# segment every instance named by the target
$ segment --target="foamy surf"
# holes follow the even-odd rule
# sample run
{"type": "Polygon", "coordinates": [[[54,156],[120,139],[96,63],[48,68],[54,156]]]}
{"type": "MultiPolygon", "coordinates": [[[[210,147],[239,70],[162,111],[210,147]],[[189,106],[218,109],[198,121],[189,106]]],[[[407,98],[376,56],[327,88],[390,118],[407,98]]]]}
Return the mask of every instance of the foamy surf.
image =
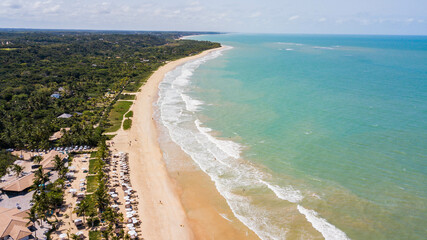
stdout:
{"type": "MultiPolygon", "coordinates": [[[[286,239],[288,229],[274,224],[271,218],[271,213],[266,210],[251,203],[251,198],[236,193],[246,189],[261,189],[267,187],[280,199],[295,203],[300,202],[303,198],[302,194],[291,186],[283,187],[267,182],[271,177],[249,162],[241,158],[242,146],[234,141],[217,138],[212,135],[213,130],[207,127],[193,114],[200,110],[203,102],[193,98],[188,94],[190,81],[194,71],[203,63],[220,56],[223,50],[219,50],[211,53],[201,58],[188,62],[165,75],[164,79],[159,86],[159,97],[158,102],[160,121],[166,128],[172,140],[186,153],[191,157],[201,170],[208,174],[221,195],[225,198],[233,213],[239,220],[264,240],[286,239]]],[[[322,219],[325,223],[321,223],[331,229],[335,227],[322,219]]],[[[314,221],[311,214],[309,222],[314,221]]],[[[315,228],[319,231],[323,228],[316,228],[316,224],[315,228]]]]}
{"type": "Polygon", "coordinates": [[[240,158],[240,156],[241,146],[238,144],[232,141],[220,140],[214,137],[209,134],[212,130],[212,129],[204,127],[201,127],[201,123],[199,119],[196,119],[195,122],[196,125],[198,130],[204,134],[208,139],[216,145],[226,154],[236,159],[240,158]]]}
{"type": "Polygon", "coordinates": [[[346,240],[350,239],[345,233],[337,228],[333,225],[328,222],[324,219],[318,216],[318,213],[313,210],[310,210],[298,205],[297,208],[301,214],[303,214],[316,230],[319,231],[326,240],[346,240]]]}
{"type": "Polygon", "coordinates": [[[227,214],[223,213],[218,214],[223,218],[230,222],[232,222],[232,220],[228,218],[227,214]]]}
{"type": "Polygon", "coordinates": [[[157,103],[159,110],[161,123],[166,127],[171,138],[186,153],[191,157],[201,170],[208,174],[214,183],[220,194],[225,198],[233,213],[238,219],[252,230],[263,240],[284,239],[287,231],[274,226],[269,218],[268,213],[263,209],[258,208],[250,203],[251,200],[247,197],[236,194],[234,192],[255,187],[261,188],[263,186],[258,180],[264,178],[264,173],[249,163],[241,160],[240,155],[242,146],[232,141],[228,140],[219,139],[211,135],[212,129],[203,126],[202,122],[191,113],[198,110],[203,102],[197,102],[187,94],[188,88],[189,78],[194,70],[202,63],[220,56],[222,51],[221,50],[212,52],[206,56],[187,63],[166,74],[165,78],[159,86],[159,98],[157,103]]]}
{"type": "Polygon", "coordinates": [[[265,181],[261,180],[259,181],[266,185],[269,189],[273,191],[278,198],[284,200],[294,203],[296,203],[300,202],[303,198],[300,191],[299,190],[295,190],[292,186],[282,187],[281,187],[277,185],[271,184],[265,181]]]}

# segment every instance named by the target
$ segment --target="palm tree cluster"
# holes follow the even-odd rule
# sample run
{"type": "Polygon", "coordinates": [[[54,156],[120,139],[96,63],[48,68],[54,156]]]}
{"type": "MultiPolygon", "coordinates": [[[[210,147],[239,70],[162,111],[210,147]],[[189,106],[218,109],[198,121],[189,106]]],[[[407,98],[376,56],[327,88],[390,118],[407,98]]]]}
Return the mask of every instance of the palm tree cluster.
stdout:
{"type": "Polygon", "coordinates": [[[82,217],[89,227],[93,228],[101,222],[103,222],[106,227],[102,232],[103,238],[108,239],[123,239],[124,235],[124,231],[120,231],[117,235],[114,230],[119,227],[123,221],[123,214],[115,211],[110,205],[110,196],[108,193],[108,175],[104,172],[106,161],[109,155],[109,151],[105,141],[105,139],[98,144],[98,149],[96,155],[96,159],[101,167],[97,171],[98,188],[94,193],[85,197],[78,205],[78,207],[75,212],[82,217]]]}
{"type": "MultiPolygon", "coordinates": [[[[49,185],[49,173],[41,166],[35,171],[33,185],[32,189],[36,191],[35,192],[32,199],[33,205],[30,210],[28,214],[28,218],[30,222],[34,222],[39,221],[39,223],[43,223],[43,221],[50,223],[48,218],[53,215],[54,211],[62,206],[64,198],[63,186],[64,184],[64,178],[63,178],[68,170],[65,166],[64,162],[59,156],[55,156],[54,161],[54,170],[58,171],[59,177],[56,181],[49,185]]],[[[33,159],[39,163],[40,163],[41,159],[33,159]]]]}

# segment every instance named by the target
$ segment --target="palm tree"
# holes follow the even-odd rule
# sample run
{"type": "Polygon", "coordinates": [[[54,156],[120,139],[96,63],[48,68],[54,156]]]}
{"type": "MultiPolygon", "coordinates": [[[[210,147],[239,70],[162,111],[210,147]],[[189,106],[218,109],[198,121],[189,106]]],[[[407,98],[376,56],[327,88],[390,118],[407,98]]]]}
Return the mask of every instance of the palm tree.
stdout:
{"type": "Polygon", "coordinates": [[[49,179],[48,174],[44,172],[44,171],[41,165],[35,172],[34,175],[35,173],[34,177],[35,175],[34,183],[36,184],[36,188],[38,188],[40,184],[41,185],[45,184],[49,179]]]}
{"type": "Polygon", "coordinates": [[[23,167],[17,164],[14,164],[10,166],[10,170],[14,172],[15,172],[16,177],[20,177],[20,176],[23,171],[23,167]]]}
{"type": "Polygon", "coordinates": [[[75,240],[79,240],[81,238],[79,236],[75,234],[71,234],[71,239],[75,240]]]}
{"type": "Polygon", "coordinates": [[[82,200],[78,206],[78,207],[79,208],[74,211],[79,215],[83,216],[83,220],[85,223],[85,217],[87,214],[91,209],[88,202],[86,198],[82,200]]]}
{"type": "Polygon", "coordinates": [[[101,213],[106,209],[109,204],[109,196],[106,190],[106,188],[105,183],[103,178],[99,178],[101,179],[98,179],[99,183],[98,189],[94,192],[93,196],[95,197],[95,203],[101,213]]]}
{"type": "Polygon", "coordinates": [[[54,158],[54,170],[59,172],[64,168],[64,164],[61,158],[57,155],[54,158]]]}
{"type": "MultiPolygon", "coordinates": [[[[24,218],[28,219],[28,221],[26,225],[27,226],[31,225],[29,224],[32,223],[33,225],[37,222],[40,226],[39,218],[38,220],[37,214],[35,208],[30,208],[30,211],[27,212],[27,217],[24,218]]],[[[34,236],[37,240],[37,234],[36,236],[37,231],[35,231],[35,236],[34,236]]]]}
{"type": "Polygon", "coordinates": [[[33,158],[33,162],[38,165],[39,163],[40,165],[40,163],[43,159],[43,157],[39,156],[34,156],[33,158]]]}

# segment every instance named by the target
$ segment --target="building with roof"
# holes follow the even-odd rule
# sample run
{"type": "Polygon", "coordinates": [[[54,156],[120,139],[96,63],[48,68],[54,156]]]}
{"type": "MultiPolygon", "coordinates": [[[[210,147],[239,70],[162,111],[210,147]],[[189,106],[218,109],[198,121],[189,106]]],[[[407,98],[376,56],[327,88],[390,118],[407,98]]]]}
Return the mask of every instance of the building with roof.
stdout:
{"type": "MultiPolygon", "coordinates": [[[[14,196],[22,194],[25,194],[28,189],[33,185],[35,175],[36,174],[32,173],[19,178],[8,181],[0,185],[0,189],[4,192],[8,194],[10,196],[14,196]]],[[[47,154],[43,156],[43,159],[39,165],[35,165],[35,169],[42,165],[44,172],[49,172],[53,170],[54,168],[54,158],[58,155],[63,161],[65,157],[66,159],[66,155],[58,152],[56,151],[52,151],[47,154]]]]}
{"type": "Polygon", "coordinates": [[[26,190],[32,186],[33,185],[34,177],[34,173],[32,173],[30,174],[25,176],[17,179],[16,180],[7,182],[7,183],[0,187],[1,188],[3,192],[22,192],[26,190]]]}
{"type": "Polygon", "coordinates": [[[57,117],[58,118],[67,119],[73,116],[70,114],[64,113],[57,117]]]}
{"type": "Polygon", "coordinates": [[[55,94],[51,94],[50,97],[58,99],[62,96],[58,93],[53,93],[55,94]]]}
{"type": "Polygon", "coordinates": [[[32,237],[32,231],[29,229],[33,227],[33,224],[26,219],[28,210],[24,211],[19,210],[15,208],[10,209],[8,208],[4,208],[0,207],[0,240],[12,239],[15,240],[26,240],[32,237]]]}

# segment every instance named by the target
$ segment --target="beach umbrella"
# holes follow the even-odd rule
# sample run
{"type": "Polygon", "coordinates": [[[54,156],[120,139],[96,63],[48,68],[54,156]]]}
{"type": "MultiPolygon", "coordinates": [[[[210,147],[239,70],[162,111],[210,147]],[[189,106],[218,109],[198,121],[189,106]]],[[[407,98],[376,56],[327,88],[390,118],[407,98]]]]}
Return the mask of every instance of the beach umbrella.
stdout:
{"type": "Polygon", "coordinates": [[[84,234],[82,231],[79,231],[75,233],[75,235],[80,236],[84,234]]]}
{"type": "Polygon", "coordinates": [[[135,226],[132,224],[127,224],[126,226],[129,228],[133,228],[135,226]]]}
{"type": "Polygon", "coordinates": [[[75,219],[74,222],[76,226],[78,226],[84,223],[82,221],[81,219],[75,219]]]}
{"type": "Polygon", "coordinates": [[[72,193],[76,193],[78,191],[75,189],[69,189],[69,192],[72,193]]]}
{"type": "Polygon", "coordinates": [[[59,237],[61,239],[67,239],[67,234],[63,233],[64,234],[60,234],[59,237]]]}

